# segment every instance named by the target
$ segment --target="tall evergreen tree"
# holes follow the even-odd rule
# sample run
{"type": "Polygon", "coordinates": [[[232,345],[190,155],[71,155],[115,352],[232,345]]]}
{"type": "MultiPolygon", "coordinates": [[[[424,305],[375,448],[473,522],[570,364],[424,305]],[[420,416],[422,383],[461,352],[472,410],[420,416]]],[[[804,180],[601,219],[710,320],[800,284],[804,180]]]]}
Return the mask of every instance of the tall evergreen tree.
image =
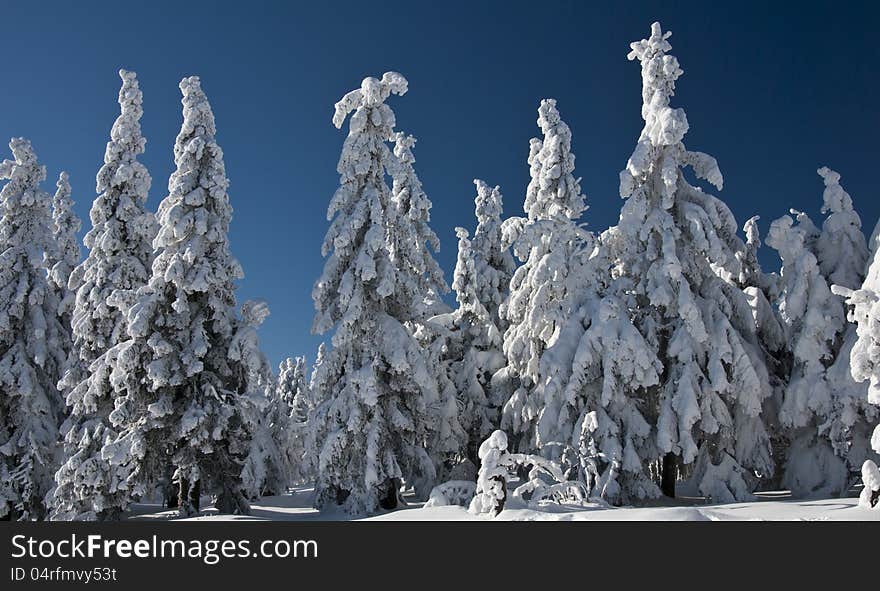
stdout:
{"type": "Polygon", "coordinates": [[[797,213],[797,226],[788,215],[774,222],[767,242],[779,251],[783,262],[780,310],[786,326],[791,362],[779,418],[782,426],[788,429],[788,449],[783,484],[798,496],[842,494],[850,487],[850,474],[857,471],[866,457],[869,426],[875,412],[865,401],[865,387],[852,379],[849,372],[849,355],[856,337],[854,328],[847,324],[844,303],[831,293],[831,286],[837,282],[850,286],[861,285],[868,253],[859,217],[852,208],[852,200],[839,184],[840,175],[823,166],[818,172],[825,182],[822,212],[829,213],[820,232],[805,213],[797,213]]]}
{"type": "Polygon", "coordinates": [[[339,129],[351,112],[350,128],[338,165],[340,184],[328,208],[329,227],[322,250],[327,259],[323,272],[312,293],[317,311],[313,328],[318,334],[334,329],[331,349],[317,372],[315,386],[325,397],[313,414],[312,435],[317,456],[316,505],[322,507],[338,505],[350,513],[363,513],[398,506],[400,484],[432,483],[436,471],[428,452],[428,439],[437,428],[435,409],[440,397],[423,351],[408,326],[425,317],[425,274],[432,272],[424,241],[429,236],[421,225],[428,203],[407,164],[405,146],[398,143],[399,158],[392,153],[388,144],[394,137],[395,114],[385,102],[391,93],[401,95],[408,91],[405,77],[390,71],[380,79],[369,77],[337,103],[333,123],[339,129]],[[395,189],[392,193],[384,177],[393,174],[395,189]]]}
{"type": "Polygon", "coordinates": [[[503,206],[503,197],[499,186],[491,187],[481,180],[476,178],[474,182],[477,192],[475,199],[475,212],[477,220],[477,226],[471,241],[475,271],[474,282],[475,296],[490,315],[499,332],[503,335],[507,327],[507,321],[499,312],[509,292],[511,279],[517,267],[509,248],[505,247],[502,222],[503,206]]]}
{"type": "Polygon", "coordinates": [[[241,406],[250,436],[250,447],[242,469],[242,481],[244,492],[253,499],[268,495],[282,494],[290,483],[293,464],[288,453],[290,406],[279,397],[276,390],[276,379],[266,357],[259,347],[257,330],[269,314],[268,304],[261,301],[247,301],[242,306],[241,321],[230,346],[229,358],[246,374],[240,381],[246,384],[241,406]]]}
{"type": "Polygon", "coordinates": [[[595,493],[618,502],[631,502],[660,494],[652,474],[660,471],[662,491],[672,496],[681,471],[689,474],[693,491],[721,502],[748,497],[758,475],[772,471],[768,438],[760,417],[762,402],[770,390],[747,297],[733,280],[739,275],[745,245],[736,237],[737,225],[729,209],[718,199],[689,184],[682,171],[687,165],[701,178],[720,188],[723,180],[713,157],[686,150],[682,142],[689,125],[683,110],[669,107],[677,78],[683,73],[658,22],[653,24],[650,38],[632,44],[628,59],[641,62],[644,130],[626,168],[621,172],[620,195],[626,200],[618,225],[602,235],[601,242],[613,264],[611,286],[584,314],[589,326],[580,339],[565,397],[571,407],[562,416],[577,417],[573,435],[578,436],[576,449],[583,467],[594,474],[595,493]]]}
{"type": "Polygon", "coordinates": [[[112,126],[102,165],[96,176],[97,195],[90,212],[92,226],[84,238],[89,256],[71,272],[68,285],[75,297],[72,315],[72,329],[74,340],[74,359],[61,384],[66,389],[70,416],[63,426],[65,461],[56,476],[57,487],[53,502],[55,519],[96,520],[118,519],[132,499],[125,471],[114,467],[101,451],[106,440],[117,436],[109,417],[114,408],[114,378],[112,371],[118,344],[128,340],[125,316],[107,301],[116,290],[133,291],[147,283],[153,258],[152,244],[157,228],[154,215],[144,208],[152,180],[146,168],[137,158],[144,153],[146,141],[141,132],[140,119],[143,113],[143,96],[134,72],[120,70],[121,86],[118,97],[120,113],[112,126]]]}
{"type": "Polygon", "coordinates": [[[249,449],[249,434],[242,413],[242,398],[248,391],[248,371],[242,360],[231,357],[232,342],[241,321],[235,316],[235,282],[243,276],[241,267],[229,250],[228,229],[232,215],[222,150],[217,143],[214,116],[197,76],[182,79],[183,123],[174,147],[176,169],[169,179],[169,193],[158,209],[159,230],[153,244],[157,252],[148,283],[134,292],[115,292],[108,302],[125,310],[129,339],[112,349],[111,375],[116,393],[115,408],[109,418],[120,435],[101,452],[116,466],[126,468],[132,495],[141,496],[173,467],[173,477],[179,488],[180,513],[185,516],[198,510],[200,492],[215,494],[215,506],[221,513],[248,512],[248,505],[242,493],[241,468],[249,449]]]}
{"type": "MultiPolygon", "coordinates": [[[[866,276],[860,288],[856,290],[837,285],[832,286],[833,292],[846,298],[846,302],[850,309],[849,319],[856,324],[857,337],[850,350],[850,369],[853,379],[860,383],[867,382],[867,402],[880,408],[880,326],[880,259],[877,238],[880,227],[879,221],[870,240],[871,252],[866,276]]],[[[861,471],[864,487],[860,497],[860,504],[869,508],[880,508],[880,471],[876,457],[865,459],[861,471]]],[[[870,440],[871,447],[875,454],[880,454],[880,424],[876,424],[870,440]]]]}
{"type": "Polygon", "coordinates": [[[314,480],[314,461],[307,449],[307,444],[310,416],[316,406],[316,401],[308,384],[306,358],[297,356],[295,359],[287,358],[280,364],[276,390],[277,405],[286,409],[288,413],[286,419],[279,412],[278,427],[279,436],[286,433],[286,452],[292,467],[291,484],[302,484],[314,480]]]}
{"type": "Polygon", "coordinates": [[[579,180],[573,176],[575,157],[571,150],[571,131],[561,118],[554,99],[545,99],[541,103],[537,122],[543,133],[543,139],[531,139],[529,159],[531,179],[527,189],[524,208],[527,217],[507,219],[504,229],[506,242],[512,243],[514,253],[523,264],[514,273],[511,280],[509,297],[504,304],[503,313],[509,325],[504,335],[504,350],[508,364],[503,377],[513,391],[503,409],[502,427],[515,436],[511,444],[515,450],[531,449],[536,443],[534,424],[543,404],[534,393],[540,377],[539,367],[542,354],[559,336],[572,307],[575,296],[575,278],[580,274],[576,264],[579,251],[589,248],[593,238],[577,226],[576,221],[586,209],[579,180]]]}
{"type": "MultiPolygon", "coordinates": [[[[459,242],[453,285],[459,307],[452,312],[434,317],[431,322],[435,340],[430,346],[434,355],[441,389],[451,392],[457,398],[458,424],[450,428],[450,437],[458,440],[457,456],[463,454],[474,466],[479,463],[477,452],[481,442],[500,425],[500,409],[505,400],[492,387],[492,376],[507,364],[502,350],[505,322],[498,311],[506,298],[514,266],[512,255],[502,242],[502,197],[499,187],[492,188],[478,178],[474,183],[477,189],[475,207],[478,224],[472,240],[464,228],[456,228],[459,242]]],[[[451,457],[453,466],[460,458],[451,457]]]]}
{"type": "Polygon", "coordinates": [[[61,171],[56,185],[57,189],[53,198],[52,211],[53,222],[52,227],[52,232],[55,248],[49,260],[51,264],[49,274],[50,280],[58,292],[60,303],[58,312],[64,326],[71,327],[71,318],[74,302],[75,294],[68,286],[70,276],[74,268],[80,263],[81,251],[77,234],[81,228],[82,223],[73,210],[74,201],[70,198],[72,192],[68,172],[61,171]]]}
{"type": "Polygon", "coordinates": [[[56,386],[61,371],[66,363],[66,345],[69,335],[58,317],[59,298],[49,282],[47,265],[55,248],[52,238],[51,197],[39,187],[46,177],[45,167],[40,165],[29,140],[14,137],[9,143],[14,159],[0,162],[0,179],[8,180],[0,192],[0,388],[3,394],[0,398],[0,517],[27,520],[44,519],[47,514],[44,498],[53,485],[52,477],[57,467],[58,425],[63,414],[61,397],[56,386]]]}

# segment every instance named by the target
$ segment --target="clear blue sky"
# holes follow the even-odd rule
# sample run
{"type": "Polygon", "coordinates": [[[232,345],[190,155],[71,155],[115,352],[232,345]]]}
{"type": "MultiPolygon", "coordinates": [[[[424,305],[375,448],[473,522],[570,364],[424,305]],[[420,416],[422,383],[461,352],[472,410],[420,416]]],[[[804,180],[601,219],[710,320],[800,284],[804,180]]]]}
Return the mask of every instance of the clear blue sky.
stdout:
{"type": "Polygon", "coordinates": [[[583,218],[596,230],[615,223],[619,212],[618,177],[641,130],[639,66],[626,60],[629,42],[645,38],[654,19],[674,33],[671,42],[686,74],[679,80],[675,104],[686,109],[691,128],[685,144],[716,156],[725,177],[723,197],[741,224],[754,213],[762,216],[761,229],[794,206],[818,215],[823,185],[814,170],[825,164],[840,171],[869,232],[880,213],[876,175],[880,129],[877,24],[880,11],[866,3],[835,2],[809,9],[786,3],[606,2],[424,2],[315,2],[309,7],[290,2],[14,2],[3,7],[3,88],[0,94],[0,137],[29,136],[49,172],[48,190],[62,168],[70,172],[78,214],[86,221],[110,127],[117,114],[118,68],[136,70],[145,98],[146,163],[154,179],[148,206],[154,209],[164,196],[173,165],[172,146],[181,121],[178,82],[184,75],[199,74],[214,108],[235,210],[230,239],[246,275],[238,292],[239,301],[262,296],[273,310],[262,331],[262,343],[274,364],[286,355],[305,354],[311,363],[319,338],[309,334],[314,311],[309,292],[322,267],[320,244],[326,228],[325,211],[338,179],[335,168],[345,132],[331,126],[333,104],[365,76],[397,69],[410,80],[409,94],[391,99],[400,128],[417,136],[417,170],[434,205],[432,223],[443,244],[439,259],[449,278],[455,261],[455,225],[473,226],[473,177],[502,186],[507,214],[519,215],[528,178],[528,139],[537,133],[536,110],[541,98],[553,97],[573,131],[573,147],[590,209],[583,218]]]}

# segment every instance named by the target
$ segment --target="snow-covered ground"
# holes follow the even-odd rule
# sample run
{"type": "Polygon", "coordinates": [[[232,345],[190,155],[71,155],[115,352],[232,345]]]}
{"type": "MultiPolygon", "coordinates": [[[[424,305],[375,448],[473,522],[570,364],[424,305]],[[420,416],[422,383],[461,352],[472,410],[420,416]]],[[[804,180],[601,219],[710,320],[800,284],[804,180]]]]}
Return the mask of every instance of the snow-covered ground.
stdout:
{"type": "MultiPolygon", "coordinates": [[[[755,502],[714,505],[695,500],[681,499],[674,504],[640,507],[615,508],[592,504],[584,506],[561,506],[549,505],[539,509],[506,509],[495,519],[505,521],[741,521],[880,521],[880,511],[863,509],[857,505],[858,499],[854,497],[805,500],[790,500],[786,492],[761,493],[755,502]]],[[[252,504],[252,514],[248,516],[217,515],[210,506],[200,516],[189,519],[200,521],[235,520],[318,521],[350,519],[345,515],[319,512],[311,507],[312,489],[300,487],[285,495],[266,497],[252,504]]],[[[414,503],[407,508],[371,517],[365,520],[390,521],[476,521],[484,519],[468,514],[464,507],[448,506],[423,508],[421,503],[414,503]]],[[[162,511],[158,505],[138,504],[129,519],[138,520],[169,519],[174,517],[174,511],[162,511]]]]}

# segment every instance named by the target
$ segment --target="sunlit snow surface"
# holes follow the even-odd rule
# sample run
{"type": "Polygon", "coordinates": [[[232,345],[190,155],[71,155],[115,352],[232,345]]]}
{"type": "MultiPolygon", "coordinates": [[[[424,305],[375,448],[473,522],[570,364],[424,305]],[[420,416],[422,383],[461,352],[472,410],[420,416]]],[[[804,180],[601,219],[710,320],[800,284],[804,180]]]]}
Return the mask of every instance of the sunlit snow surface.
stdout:
{"type": "MultiPolygon", "coordinates": [[[[494,520],[505,521],[766,521],[880,521],[880,511],[863,509],[857,505],[858,499],[853,497],[805,500],[792,500],[785,491],[760,494],[757,501],[717,505],[706,504],[699,500],[679,499],[676,505],[669,504],[650,507],[626,508],[613,508],[592,504],[583,507],[548,505],[539,510],[531,509],[506,509],[494,520]]],[[[326,512],[321,513],[311,507],[313,492],[310,487],[297,487],[289,494],[264,498],[252,504],[252,514],[248,516],[217,515],[210,506],[199,516],[186,520],[209,521],[248,520],[305,521],[351,520],[350,516],[326,512]]],[[[481,521],[485,519],[468,514],[464,507],[450,506],[422,508],[420,503],[413,503],[407,508],[366,518],[379,521],[481,521]]],[[[136,505],[129,519],[140,520],[167,519],[174,518],[175,511],[162,511],[157,505],[136,505]]]]}

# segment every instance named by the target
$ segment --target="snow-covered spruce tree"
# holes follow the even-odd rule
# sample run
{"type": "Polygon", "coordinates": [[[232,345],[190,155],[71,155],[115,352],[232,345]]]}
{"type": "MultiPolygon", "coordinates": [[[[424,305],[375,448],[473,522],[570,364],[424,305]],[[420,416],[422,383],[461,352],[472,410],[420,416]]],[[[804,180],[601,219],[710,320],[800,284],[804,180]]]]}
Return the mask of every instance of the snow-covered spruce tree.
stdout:
{"type": "Polygon", "coordinates": [[[428,236],[418,229],[428,201],[412,177],[406,180],[407,168],[389,149],[388,143],[394,136],[395,114],[385,102],[391,93],[402,95],[408,90],[405,77],[390,71],[380,79],[367,77],[359,88],[346,94],[336,105],[333,123],[339,129],[351,112],[350,127],[338,165],[340,184],[328,208],[329,228],[321,251],[327,258],[323,273],[312,292],[317,311],[313,331],[321,334],[333,329],[332,347],[316,374],[314,386],[325,397],[312,414],[311,438],[317,458],[316,506],[321,507],[340,506],[349,513],[364,513],[398,506],[401,481],[432,483],[436,470],[426,448],[429,437],[437,437],[438,390],[423,352],[408,326],[424,317],[424,275],[432,268],[425,258],[426,246],[418,241],[428,236]],[[396,189],[393,194],[384,177],[394,174],[396,189]]]}
{"type": "Polygon", "coordinates": [[[509,296],[503,306],[503,313],[509,324],[504,336],[503,348],[508,362],[501,379],[496,375],[495,383],[507,383],[512,393],[503,408],[502,427],[513,437],[511,444],[515,451],[530,451],[537,443],[534,433],[534,422],[543,404],[535,395],[535,388],[539,381],[539,365],[543,353],[558,337],[570,313],[577,288],[576,281],[580,274],[578,263],[581,253],[592,248],[592,237],[575,223],[586,208],[578,179],[574,177],[575,157],[571,150],[571,130],[561,119],[554,99],[545,99],[540,103],[538,122],[543,134],[543,140],[531,139],[529,159],[531,180],[528,186],[524,206],[526,218],[510,218],[504,223],[505,241],[512,244],[514,253],[523,264],[515,271],[511,280],[509,296]]]}
{"type": "MultiPolygon", "coordinates": [[[[327,354],[326,344],[322,341],[317,349],[315,361],[311,368],[311,372],[302,389],[297,390],[296,380],[290,380],[295,384],[285,388],[286,392],[294,394],[293,402],[301,409],[307,406],[309,412],[303,417],[303,422],[295,424],[291,454],[295,460],[292,484],[314,483],[317,477],[317,467],[318,463],[314,424],[314,413],[326,399],[325,390],[318,386],[318,379],[327,354]],[[309,404],[303,405],[298,401],[307,400],[309,404]]],[[[292,411],[292,418],[297,416],[300,411],[292,411]]],[[[305,367],[305,357],[302,363],[305,367]]],[[[295,373],[287,375],[295,376],[295,373]]]]}
{"type": "MultiPolygon", "coordinates": [[[[879,221],[869,242],[871,251],[867,273],[861,287],[855,290],[837,285],[832,286],[833,293],[844,296],[850,311],[848,319],[856,324],[856,339],[850,350],[849,356],[851,375],[857,383],[867,382],[867,401],[880,408],[880,360],[880,256],[876,237],[880,231],[879,221]]],[[[863,506],[877,509],[880,505],[880,474],[877,457],[865,459],[861,470],[864,487],[860,497],[860,502],[863,506]]],[[[880,424],[876,424],[869,442],[875,454],[880,454],[880,424]]],[[[875,411],[875,421],[879,413],[875,411]]]]}
{"type": "Polygon", "coordinates": [[[829,283],[839,285],[853,289],[859,287],[865,276],[869,253],[864,234],[861,229],[861,219],[853,207],[852,199],[840,184],[840,174],[826,167],[820,167],[817,172],[824,182],[822,213],[829,216],[823,221],[821,232],[816,240],[815,250],[821,273],[826,277],[829,283]]]}
{"type": "Polygon", "coordinates": [[[507,321],[500,313],[500,309],[509,292],[511,279],[517,267],[510,250],[505,246],[502,229],[503,197],[499,186],[490,187],[482,180],[474,179],[477,192],[475,199],[475,212],[477,220],[477,226],[471,241],[475,272],[473,288],[477,299],[491,316],[493,322],[502,336],[507,328],[507,321]]]}
{"type": "Polygon", "coordinates": [[[284,493],[291,479],[292,463],[288,451],[290,406],[278,396],[275,377],[265,356],[259,346],[257,330],[269,314],[268,304],[261,301],[247,301],[242,305],[240,322],[229,349],[229,357],[244,374],[239,380],[247,385],[241,403],[250,438],[250,448],[242,469],[242,483],[245,494],[252,499],[284,493]]]}
{"type": "Polygon", "coordinates": [[[159,230],[153,244],[157,252],[148,284],[134,292],[115,292],[108,301],[126,312],[128,340],[111,349],[111,376],[116,398],[110,420],[120,435],[101,452],[113,465],[126,468],[131,495],[138,498],[173,469],[173,479],[179,486],[180,513],[185,516],[198,510],[200,492],[214,494],[216,508],[222,513],[248,512],[249,508],[242,492],[241,470],[244,457],[249,453],[249,435],[241,408],[247,389],[245,363],[229,354],[238,326],[235,310],[235,281],[243,276],[241,267],[230,251],[227,234],[232,214],[222,150],[217,143],[214,116],[197,76],[182,79],[183,123],[174,147],[176,169],[169,179],[169,194],[158,207],[159,230]]]}
{"type": "Polygon", "coordinates": [[[783,484],[798,496],[842,494],[849,488],[851,473],[856,473],[866,457],[870,427],[876,411],[865,401],[865,386],[853,380],[849,374],[849,355],[856,338],[854,327],[847,326],[843,301],[831,294],[831,285],[839,280],[850,286],[861,285],[868,255],[859,217],[852,208],[852,201],[839,184],[839,175],[823,167],[818,171],[825,181],[823,212],[830,213],[818,235],[815,226],[804,213],[799,213],[797,227],[788,215],[773,223],[768,243],[779,251],[783,263],[780,311],[786,327],[791,359],[790,370],[779,415],[780,422],[788,431],[789,446],[783,484]]]}
{"type": "Polygon", "coordinates": [[[743,290],[747,297],[757,332],[757,344],[767,371],[771,393],[764,400],[762,407],[762,419],[771,444],[771,456],[774,464],[773,473],[762,479],[760,486],[767,489],[776,489],[780,488],[788,451],[789,444],[786,428],[779,423],[779,413],[790,371],[790,355],[784,322],[776,305],[782,286],[782,279],[776,272],[765,273],[758,260],[758,249],[762,246],[758,226],[759,216],[752,216],[742,227],[746,236],[745,249],[740,255],[741,267],[737,283],[743,290]]]}
{"type": "Polygon", "coordinates": [[[287,358],[280,364],[276,387],[276,405],[287,410],[287,417],[282,417],[283,412],[278,412],[278,419],[274,425],[280,440],[285,441],[284,453],[290,458],[291,472],[291,484],[300,484],[313,481],[313,473],[310,469],[313,463],[306,453],[306,443],[308,434],[309,416],[315,405],[306,379],[307,365],[304,357],[296,357],[295,359],[287,358]]]}
{"type": "MultiPolygon", "coordinates": [[[[825,166],[817,171],[826,185],[823,194],[823,213],[829,213],[822,226],[822,231],[816,242],[816,254],[822,274],[830,286],[838,285],[849,288],[860,287],[869,271],[871,255],[876,247],[876,228],[868,245],[865,241],[860,218],[853,208],[851,198],[840,184],[840,175],[825,166]]],[[[851,369],[851,352],[858,338],[855,324],[849,322],[843,335],[839,351],[833,364],[827,371],[832,398],[831,422],[827,427],[827,435],[836,453],[846,458],[851,476],[869,458],[880,461],[870,444],[871,432],[880,417],[880,409],[867,401],[867,383],[854,381],[851,369]]]]}
{"type": "Polygon", "coordinates": [[[63,403],[56,384],[66,361],[65,347],[69,334],[58,318],[59,300],[48,279],[47,261],[54,248],[52,237],[51,197],[39,187],[46,177],[45,167],[39,164],[29,141],[22,138],[13,138],[9,143],[14,159],[0,162],[0,179],[8,180],[0,192],[0,391],[4,394],[0,398],[0,518],[28,520],[44,519],[47,514],[44,498],[53,485],[53,477],[58,461],[57,446],[63,403]]]}
{"type": "Polygon", "coordinates": [[[410,280],[401,282],[400,298],[409,297],[413,298],[412,309],[418,314],[413,318],[414,323],[423,320],[442,306],[438,298],[449,291],[440,266],[431,254],[440,250],[439,240],[429,225],[432,203],[424,191],[414,167],[415,160],[413,149],[417,139],[412,136],[398,131],[392,135],[393,142],[394,166],[389,170],[393,178],[391,202],[393,206],[389,211],[394,213],[389,217],[390,241],[395,257],[395,264],[410,280]]]}
{"type": "Polygon", "coordinates": [[[769,392],[768,378],[757,343],[755,325],[746,296],[736,284],[745,245],[736,237],[737,223],[723,202],[686,182],[683,169],[688,166],[701,178],[720,188],[723,180],[713,157],[686,149],[682,141],[688,125],[684,110],[669,107],[675,83],[682,71],[658,22],[653,24],[650,38],[631,44],[630,60],[638,59],[642,65],[644,130],[625,170],[621,171],[620,194],[626,200],[618,226],[603,234],[603,246],[613,250],[613,280],[602,299],[584,313],[591,325],[580,340],[566,397],[573,407],[564,414],[579,417],[574,428],[581,464],[595,473],[594,493],[618,502],[634,502],[660,494],[652,475],[659,471],[663,493],[673,496],[680,471],[690,472],[693,491],[721,502],[749,497],[756,475],[772,472],[768,438],[760,417],[762,402],[769,392]]]}
{"type": "Polygon", "coordinates": [[[310,409],[310,395],[306,392],[308,388],[306,374],[306,361],[304,357],[288,358],[280,363],[276,387],[280,399],[291,407],[291,416],[295,421],[306,422],[310,409]]]}
{"type": "Polygon", "coordinates": [[[53,219],[52,232],[54,243],[54,251],[48,259],[51,264],[49,272],[50,281],[58,292],[59,302],[59,309],[58,313],[64,327],[70,327],[75,294],[68,286],[70,275],[74,268],[80,263],[81,253],[79,242],[77,235],[82,225],[81,221],[73,211],[74,202],[71,198],[71,187],[68,173],[62,171],[56,184],[57,189],[53,198],[52,215],[53,219]]]}
{"type": "Polygon", "coordinates": [[[117,519],[132,500],[125,471],[112,466],[101,451],[105,441],[116,436],[108,418],[114,407],[114,387],[110,377],[117,350],[109,351],[128,338],[124,314],[107,302],[115,290],[135,290],[148,282],[153,256],[152,242],[157,230],[154,215],[144,209],[152,179],[146,168],[137,158],[144,153],[146,141],[140,129],[143,97],[135,73],[120,69],[122,84],[118,98],[121,112],[113,124],[105,151],[104,162],[96,177],[97,196],[90,211],[91,227],[84,239],[89,255],[71,273],[68,285],[75,297],[72,313],[72,330],[74,341],[74,358],[60,386],[68,391],[67,400],[70,416],[63,426],[65,461],[56,475],[53,519],[72,520],[100,520],[117,519]]]}
{"type": "MultiPolygon", "coordinates": [[[[497,325],[497,320],[479,297],[487,292],[493,278],[490,274],[480,275],[477,264],[477,257],[467,231],[458,227],[456,231],[459,238],[458,255],[454,276],[453,286],[459,306],[453,314],[456,337],[458,341],[451,349],[456,352],[454,359],[448,364],[449,378],[454,384],[458,393],[460,410],[459,421],[467,436],[466,456],[475,466],[479,464],[478,449],[483,440],[498,428],[500,420],[500,407],[490,391],[492,377],[505,363],[502,334],[497,325]]],[[[490,268],[483,259],[480,269],[486,270],[490,268]]]]}
{"type": "Polygon", "coordinates": [[[437,372],[441,394],[457,400],[457,425],[453,423],[447,431],[451,446],[458,449],[446,459],[451,472],[441,477],[451,477],[456,473],[470,480],[469,470],[476,470],[478,447],[485,437],[500,426],[500,411],[504,396],[492,390],[491,381],[494,374],[506,364],[502,348],[503,328],[507,323],[499,316],[499,309],[505,298],[514,267],[512,256],[502,243],[501,219],[502,205],[500,188],[491,188],[477,178],[476,212],[478,224],[472,240],[464,228],[456,228],[459,241],[453,286],[458,304],[454,311],[432,317],[428,323],[426,345],[437,372]]]}
{"type": "Polygon", "coordinates": [[[477,480],[476,493],[469,506],[468,512],[476,515],[485,514],[495,517],[503,510],[507,497],[506,480],[511,464],[506,461],[508,443],[506,434],[500,430],[496,430],[480,444],[479,451],[480,468],[477,480]]]}
{"type": "MultiPolygon", "coordinates": [[[[413,152],[416,138],[397,131],[392,136],[393,143],[392,196],[389,223],[389,246],[401,274],[408,278],[400,283],[398,298],[411,300],[412,318],[404,323],[419,343],[424,344],[432,332],[426,324],[430,317],[445,313],[450,309],[439,297],[450,290],[432,253],[439,251],[439,240],[429,225],[431,202],[425,192],[414,168],[415,158],[413,152]]],[[[459,417],[456,392],[445,382],[442,367],[432,350],[427,349],[424,356],[429,366],[435,368],[434,380],[437,384],[437,401],[428,406],[429,422],[435,434],[427,440],[427,451],[436,468],[444,468],[460,450],[465,436],[458,423],[459,417]]],[[[415,479],[410,483],[426,496],[433,487],[434,476],[415,479]]]]}
{"type": "Polygon", "coordinates": [[[820,428],[830,413],[831,395],[826,372],[835,355],[836,343],[846,324],[844,310],[821,274],[816,257],[806,248],[804,234],[788,215],[773,222],[767,240],[768,245],[777,250],[783,263],[782,275],[783,285],[779,308],[786,326],[791,356],[791,367],[779,413],[780,423],[790,430],[788,457],[783,483],[797,495],[838,493],[847,486],[847,467],[833,452],[827,441],[816,440],[820,428]]]}

